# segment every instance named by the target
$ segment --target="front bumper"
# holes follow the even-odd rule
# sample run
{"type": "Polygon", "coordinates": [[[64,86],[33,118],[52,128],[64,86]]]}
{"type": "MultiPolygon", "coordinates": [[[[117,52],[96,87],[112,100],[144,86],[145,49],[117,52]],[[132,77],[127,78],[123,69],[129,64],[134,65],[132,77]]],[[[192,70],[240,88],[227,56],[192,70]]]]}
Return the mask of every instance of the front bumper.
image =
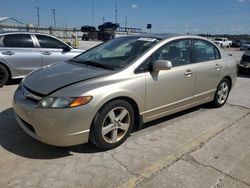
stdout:
{"type": "Polygon", "coordinates": [[[34,104],[34,101],[30,101],[24,98],[20,88],[15,93],[13,101],[13,107],[16,114],[16,118],[18,122],[24,131],[34,138],[48,144],[58,146],[68,146],[80,144],[88,142],[89,138],[89,131],[93,116],[87,106],[88,105],[74,108],[58,109],[45,109],[37,108],[37,104],[34,104]]]}

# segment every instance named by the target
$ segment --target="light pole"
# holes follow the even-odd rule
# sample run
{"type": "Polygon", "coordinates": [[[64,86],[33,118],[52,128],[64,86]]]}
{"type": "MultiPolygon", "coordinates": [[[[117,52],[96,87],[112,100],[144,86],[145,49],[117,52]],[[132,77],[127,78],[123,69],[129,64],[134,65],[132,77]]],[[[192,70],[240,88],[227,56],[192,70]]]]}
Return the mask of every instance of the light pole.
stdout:
{"type": "Polygon", "coordinates": [[[37,12],[37,22],[38,28],[40,25],[40,18],[39,9],[41,8],[37,7],[36,6],[37,12]]]}
{"type": "Polygon", "coordinates": [[[91,3],[92,17],[92,26],[94,26],[94,1],[92,0],[91,3]]]}
{"type": "Polygon", "coordinates": [[[127,14],[125,17],[125,31],[127,27],[127,14]]]}
{"type": "Polygon", "coordinates": [[[117,23],[117,0],[115,0],[115,23],[117,23]]]}
{"type": "Polygon", "coordinates": [[[54,22],[54,26],[56,29],[56,22],[55,9],[52,9],[53,16],[54,22]]]}

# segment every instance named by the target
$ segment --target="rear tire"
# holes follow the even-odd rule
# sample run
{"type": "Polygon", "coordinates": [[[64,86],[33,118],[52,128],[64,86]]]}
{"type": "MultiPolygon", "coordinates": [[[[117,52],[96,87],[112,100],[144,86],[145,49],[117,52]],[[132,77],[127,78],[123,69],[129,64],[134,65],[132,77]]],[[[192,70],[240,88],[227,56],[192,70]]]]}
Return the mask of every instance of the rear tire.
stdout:
{"type": "Polygon", "coordinates": [[[8,71],[6,67],[4,65],[0,64],[0,87],[1,87],[7,83],[9,79],[9,75],[10,76],[8,71]]]}
{"type": "Polygon", "coordinates": [[[120,145],[126,140],[130,133],[134,124],[134,118],[135,120],[134,111],[132,105],[126,101],[122,100],[115,100],[110,102],[105,105],[99,110],[95,116],[91,127],[90,134],[90,141],[99,148],[103,150],[106,150],[114,148],[120,145]]]}
{"type": "Polygon", "coordinates": [[[231,87],[229,80],[225,78],[223,78],[223,79],[219,84],[216,91],[214,96],[214,100],[211,103],[212,106],[216,108],[222,107],[226,102],[229,95],[229,94],[231,87]]]}

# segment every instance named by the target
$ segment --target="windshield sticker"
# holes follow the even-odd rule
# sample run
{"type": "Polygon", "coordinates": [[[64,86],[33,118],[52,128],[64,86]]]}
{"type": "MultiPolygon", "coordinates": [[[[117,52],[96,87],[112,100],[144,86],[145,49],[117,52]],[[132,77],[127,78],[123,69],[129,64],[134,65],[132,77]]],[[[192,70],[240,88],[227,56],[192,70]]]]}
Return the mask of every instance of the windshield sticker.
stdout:
{"type": "Polygon", "coordinates": [[[150,42],[154,42],[158,39],[152,38],[148,38],[142,37],[137,40],[141,41],[150,42]]]}

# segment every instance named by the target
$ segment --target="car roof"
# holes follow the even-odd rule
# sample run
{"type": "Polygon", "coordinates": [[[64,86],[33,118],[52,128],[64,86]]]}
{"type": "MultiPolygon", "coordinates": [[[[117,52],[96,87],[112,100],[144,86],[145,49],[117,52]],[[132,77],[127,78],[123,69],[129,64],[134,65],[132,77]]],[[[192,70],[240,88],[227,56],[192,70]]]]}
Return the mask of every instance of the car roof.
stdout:
{"type": "Polygon", "coordinates": [[[37,32],[25,31],[0,31],[0,35],[11,34],[37,34],[48,35],[50,34],[37,32]]]}
{"type": "Polygon", "coordinates": [[[164,40],[170,38],[177,37],[181,37],[194,38],[192,37],[199,38],[204,38],[202,37],[197,35],[183,34],[138,34],[140,35],[126,36],[124,37],[132,37],[130,38],[134,37],[151,38],[155,38],[160,40],[164,40]]]}

